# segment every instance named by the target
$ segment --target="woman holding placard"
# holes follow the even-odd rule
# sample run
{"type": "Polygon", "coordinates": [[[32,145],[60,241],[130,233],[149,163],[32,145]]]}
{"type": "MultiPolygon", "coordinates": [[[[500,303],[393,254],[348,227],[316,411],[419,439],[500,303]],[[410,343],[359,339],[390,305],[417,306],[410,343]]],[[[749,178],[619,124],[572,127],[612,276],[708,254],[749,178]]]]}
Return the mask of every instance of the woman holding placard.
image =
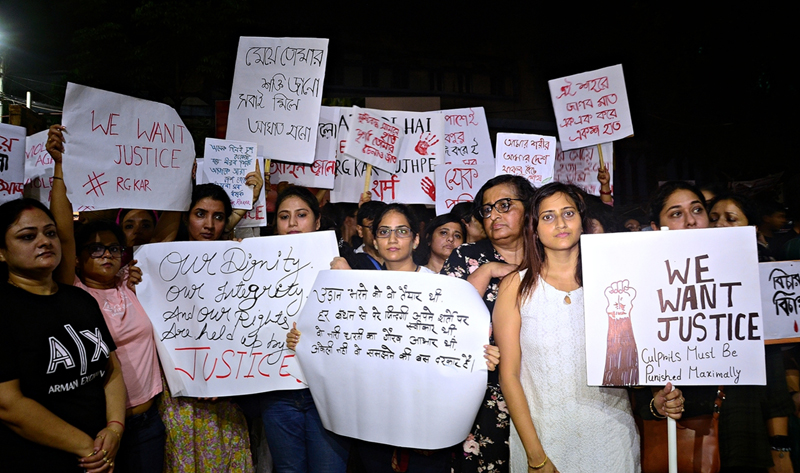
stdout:
{"type": "Polygon", "coordinates": [[[141,276],[138,268],[122,267],[122,258],[128,237],[112,222],[97,220],[81,225],[76,235],[74,230],[72,209],[63,183],[62,158],[58,126],[50,131],[51,137],[48,141],[48,150],[55,162],[54,179],[51,196],[51,209],[55,217],[62,246],[63,256],[59,274],[64,284],[73,284],[91,294],[98,302],[115,343],[125,383],[127,396],[124,434],[116,459],[116,471],[133,472],[145,471],[157,473],[162,471],[164,460],[165,428],[159,415],[157,397],[162,391],[162,380],[151,323],[133,290],[133,284],[129,283],[129,274],[137,279],[141,276]]]}
{"type": "MultiPolygon", "coordinates": [[[[794,410],[788,391],[780,349],[775,345],[767,345],[765,351],[767,386],[725,386],[725,398],[720,409],[719,432],[719,444],[722,472],[792,472],[789,452],[788,417],[794,410]]],[[[651,201],[651,226],[655,231],[665,226],[671,230],[700,229],[709,227],[711,223],[707,211],[707,204],[702,192],[691,184],[679,181],[671,181],[661,185],[651,201]]],[[[717,387],[684,387],[687,399],[685,416],[689,417],[711,413],[717,387]]],[[[726,226],[718,222],[726,215],[725,206],[715,206],[716,211],[714,217],[716,226],[726,226]]],[[[636,409],[643,418],[652,419],[652,415],[644,406],[636,409]]],[[[636,390],[637,405],[642,406],[641,398],[646,396],[645,390],[636,390]]],[[[724,202],[721,197],[717,202],[724,202]]]]}
{"type": "MultiPolygon", "coordinates": [[[[262,419],[276,473],[345,473],[349,454],[349,440],[326,430],[323,426],[309,389],[282,390],[263,393],[258,395],[262,419]]],[[[288,186],[280,193],[276,202],[275,235],[286,235],[315,232],[320,226],[320,207],[316,198],[306,187],[288,186]]]]}
{"type": "MultiPolygon", "coordinates": [[[[486,182],[476,194],[472,215],[482,223],[487,238],[473,243],[462,245],[454,250],[442,268],[441,274],[462,278],[470,282],[482,297],[491,314],[497,297],[500,282],[506,275],[514,271],[523,260],[524,242],[523,238],[525,211],[535,190],[528,180],[522,177],[507,174],[498,176],[486,182]]],[[[509,416],[505,401],[501,392],[497,372],[490,372],[485,397],[470,434],[456,454],[454,467],[457,472],[471,473],[487,471],[491,467],[501,472],[508,471],[509,416]]],[[[494,343],[491,335],[489,342],[494,343]]]]}
{"type": "MultiPolygon", "coordinates": [[[[504,359],[500,367],[500,382],[514,426],[511,432],[511,471],[520,472],[535,470],[545,473],[556,472],[639,471],[639,438],[632,414],[627,391],[623,389],[588,386],[586,381],[585,344],[581,271],[580,237],[588,223],[583,195],[578,187],[552,182],[537,190],[527,214],[525,234],[527,247],[519,272],[512,273],[501,282],[494,314],[494,335],[504,359]]],[[[663,389],[654,397],[654,409],[680,418],[682,402],[680,390],[674,390],[667,395],[663,389]]]]}

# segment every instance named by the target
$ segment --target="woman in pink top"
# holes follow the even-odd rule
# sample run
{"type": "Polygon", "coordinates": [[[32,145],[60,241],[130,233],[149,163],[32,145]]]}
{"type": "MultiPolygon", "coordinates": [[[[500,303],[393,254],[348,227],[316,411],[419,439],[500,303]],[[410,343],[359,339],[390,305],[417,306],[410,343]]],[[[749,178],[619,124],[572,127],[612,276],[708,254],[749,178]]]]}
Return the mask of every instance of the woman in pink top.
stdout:
{"type": "Polygon", "coordinates": [[[61,282],[75,285],[89,292],[98,302],[117,349],[127,393],[126,418],[119,450],[114,461],[114,472],[162,472],[164,460],[165,429],[158,412],[156,398],[163,390],[152,325],[128,281],[130,275],[138,277],[137,270],[129,272],[128,267],[120,269],[126,238],[123,230],[112,222],[94,221],[80,227],[76,235],[73,229],[72,211],[63,182],[61,154],[57,149],[48,149],[55,160],[54,178],[51,197],[51,210],[54,215],[62,245],[62,279],[70,279],[61,282]]]}

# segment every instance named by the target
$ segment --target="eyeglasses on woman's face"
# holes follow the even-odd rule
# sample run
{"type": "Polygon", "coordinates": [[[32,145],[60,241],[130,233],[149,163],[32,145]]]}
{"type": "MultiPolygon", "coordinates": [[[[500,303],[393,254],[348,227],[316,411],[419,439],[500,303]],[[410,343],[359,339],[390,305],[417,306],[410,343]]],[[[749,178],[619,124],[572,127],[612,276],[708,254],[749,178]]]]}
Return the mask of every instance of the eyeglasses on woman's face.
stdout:
{"type": "Polygon", "coordinates": [[[486,219],[490,217],[493,209],[500,213],[507,213],[510,209],[512,205],[512,201],[522,201],[522,199],[510,198],[504,198],[498,200],[492,204],[486,204],[482,206],[479,210],[479,214],[482,218],[486,219]]]}
{"type": "Polygon", "coordinates": [[[118,244],[114,244],[107,246],[100,243],[92,243],[85,246],[84,249],[89,252],[90,258],[100,258],[108,251],[112,258],[120,258],[122,254],[122,246],[118,244]]]}
{"type": "Polygon", "coordinates": [[[410,228],[406,226],[401,226],[394,228],[384,226],[377,228],[376,237],[379,238],[389,238],[393,231],[398,239],[404,239],[412,237],[412,233],[410,228]]]}

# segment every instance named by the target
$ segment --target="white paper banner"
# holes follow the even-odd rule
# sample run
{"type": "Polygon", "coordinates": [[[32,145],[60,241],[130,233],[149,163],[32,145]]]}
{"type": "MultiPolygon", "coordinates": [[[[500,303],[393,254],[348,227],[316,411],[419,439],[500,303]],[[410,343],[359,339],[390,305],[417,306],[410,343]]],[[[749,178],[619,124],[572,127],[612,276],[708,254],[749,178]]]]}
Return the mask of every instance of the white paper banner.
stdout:
{"type": "MultiPolygon", "coordinates": [[[[404,133],[397,165],[392,175],[374,168],[369,185],[373,200],[411,204],[420,204],[433,205],[436,199],[435,178],[435,166],[442,161],[444,153],[444,143],[441,138],[444,134],[444,116],[439,112],[416,112],[382,111],[372,110],[382,117],[398,125],[404,133]]],[[[331,202],[358,202],[364,187],[364,171],[366,164],[341,155],[337,156],[337,174],[334,188],[331,192],[331,202]]],[[[353,113],[353,109],[341,109],[339,125],[339,149],[344,149],[346,142],[344,131],[350,129],[352,118],[349,114],[353,113]]]]}
{"type": "Polygon", "coordinates": [[[402,139],[401,129],[388,120],[383,118],[375,111],[364,109],[355,109],[350,120],[350,125],[344,150],[346,156],[365,162],[383,171],[390,172],[396,167],[402,139]]]}
{"type": "Polygon", "coordinates": [[[270,167],[270,183],[275,184],[282,182],[288,182],[300,186],[315,188],[330,189],[334,188],[339,113],[339,108],[322,106],[320,112],[319,124],[317,128],[317,135],[316,152],[314,161],[311,165],[272,161],[270,167]]]}
{"type": "Polygon", "coordinates": [[[482,349],[489,337],[489,313],[474,288],[462,279],[403,271],[321,271],[297,324],[302,336],[297,348],[298,357],[324,426],[340,435],[395,446],[429,449],[445,448],[463,441],[468,435],[486,389],[487,371],[482,349]]]}
{"type": "Polygon", "coordinates": [[[553,137],[528,134],[497,133],[497,153],[495,167],[495,175],[510,174],[525,177],[537,188],[552,181],[554,172],[556,148],[556,139],[553,137]]]}
{"type": "Polygon", "coordinates": [[[282,389],[297,389],[306,387],[287,371],[294,355],[285,349],[286,333],[296,319],[319,270],[327,268],[338,252],[334,231],[293,235],[249,238],[241,242],[176,242],[137,246],[135,254],[144,275],[136,293],[153,324],[160,358],[172,394],[196,397],[228,396],[282,389]]]}
{"type": "Polygon", "coordinates": [[[33,135],[26,137],[25,166],[25,179],[24,196],[38,200],[49,207],[55,163],[45,148],[48,137],[48,130],[44,130],[33,135]]]}
{"type": "Polygon", "coordinates": [[[246,184],[246,175],[256,169],[256,156],[257,144],[250,142],[244,142],[206,138],[204,152],[204,171],[205,181],[217,184],[223,188],[230,198],[232,207],[236,209],[243,209],[250,210],[253,206],[253,191],[246,184]]]}
{"type": "Polygon", "coordinates": [[[255,142],[266,149],[265,158],[298,163],[310,163],[314,160],[316,136],[327,56],[328,39],[294,38],[241,37],[239,41],[230,104],[226,139],[255,142]]]}
{"type": "Polygon", "coordinates": [[[597,70],[548,81],[562,148],[568,150],[609,142],[624,138],[634,134],[622,67],[617,65],[597,70]]]}
{"type": "Polygon", "coordinates": [[[23,196],[25,175],[26,129],[23,127],[0,123],[0,203],[20,198],[23,196]]]}
{"type": "Polygon", "coordinates": [[[191,199],[191,174],[195,153],[193,139],[175,110],[167,105],[68,83],[65,97],[63,123],[65,128],[64,178],[70,200],[76,211],[127,208],[134,204],[141,209],[186,211],[191,199]]]}
{"type": "Polygon", "coordinates": [[[771,340],[800,337],[798,309],[800,309],[800,261],[783,261],[781,262],[769,262],[759,263],[759,268],[762,306],[764,319],[764,332],[766,340],[771,340]]]}
{"type": "Polygon", "coordinates": [[[441,111],[445,118],[445,152],[444,163],[463,164],[471,166],[487,164],[493,164],[494,154],[485,113],[483,107],[475,107],[473,108],[457,109],[441,111]]]}
{"type": "Polygon", "coordinates": [[[689,231],[665,231],[583,235],[581,241],[586,327],[587,380],[589,385],[614,385],[633,384],[662,386],[669,381],[678,386],[699,385],[765,385],[764,336],[765,319],[762,312],[754,226],[730,228],[696,229],[689,231]]]}
{"type": "MultiPolygon", "coordinates": [[[[597,174],[600,168],[599,158],[600,154],[598,148],[594,146],[566,151],[562,151],[558,142],[557,145],[554,176],[555,181],[568,184],[574,184],[590,194],[600,196],[600,184],[597,179],[597,174]]],[[[604,163],[608,169],[611,179],[610,185],[613,193],[613,143],[603,143],[602,150],[604,163]]]]}
{"type": "Polygon", "coordinates": [[[455,205],[461,202],[472,202],[475,195],[483,185],[487,181],[495,176],[495,167],[493,163],[481,165],[449,164],[440,164],[436,166],[436,187],[437,191],[436,210],[437,215],[450,212],[455,205]]]}

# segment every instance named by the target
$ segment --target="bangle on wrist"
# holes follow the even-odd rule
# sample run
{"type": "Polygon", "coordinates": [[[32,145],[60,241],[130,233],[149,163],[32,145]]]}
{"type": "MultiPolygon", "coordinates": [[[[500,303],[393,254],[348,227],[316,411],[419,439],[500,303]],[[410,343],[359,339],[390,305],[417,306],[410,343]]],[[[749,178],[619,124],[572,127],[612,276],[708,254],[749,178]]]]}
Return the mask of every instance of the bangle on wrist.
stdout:
{"type": "Polygon", "coordinates": [[[56,180],[62,180],[63,182],[63,178],[62,177],[54,176],[53,175],[53,179],[56,180]]]}
{"type": "Polygon", "coordinates": [[[653,416],[657,418],[658,419],[663,419],[667,418],[667,416],[658,414],[657,410],[654,405],[655,399],[656,398],[652,398],[650,404],[650,410],[653,416]]]}
{"type": "Polygon", "coordinates": [[[546,464],[548,460],[546,453],[545,452],[545,457],[543,461],[538,465],[534,466],[528,465],[528,469],[537,470],[542,469],[546,464]]]}
{"type": "Polygon", "coordinates": [[[782,451],[786,452],[791,451],[791,442],[789,437],[785,435],[777,435],[769,437],[769,442],[772,450],[777,451],[782,451]]]}
{"type": "Polygon", "coordinates": [[[107,427],[111,425],[109,424],[118,424],[123,430],[124,432],[125,426],[122,422],[114,420],[107,422],[107,427]]]}

